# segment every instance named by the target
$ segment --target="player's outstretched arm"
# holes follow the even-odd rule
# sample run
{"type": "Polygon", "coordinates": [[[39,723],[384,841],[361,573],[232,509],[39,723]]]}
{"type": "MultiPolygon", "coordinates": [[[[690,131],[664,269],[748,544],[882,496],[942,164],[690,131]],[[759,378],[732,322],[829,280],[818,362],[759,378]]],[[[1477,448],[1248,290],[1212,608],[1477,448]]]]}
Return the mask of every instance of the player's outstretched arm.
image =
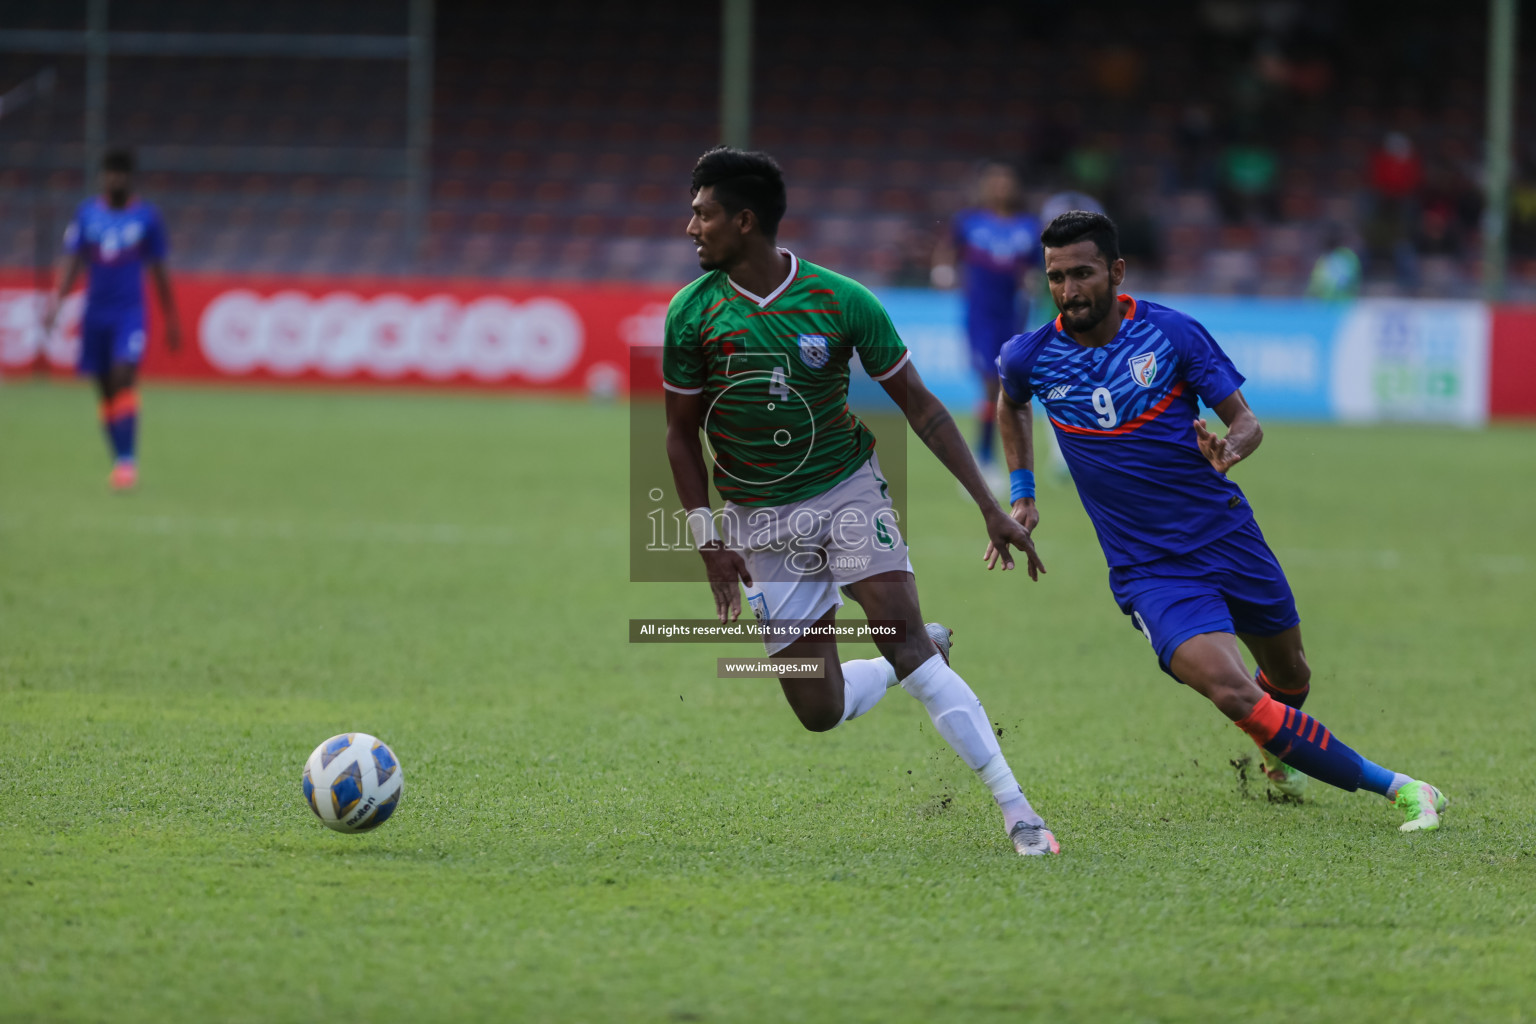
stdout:
{"type": "Polygon", "coordinates": [[[896,374],[880,383],[902,411],[915,433],[975,500],[984,517],[990,542],[1001,554],[1005,570],[1015,567],[1008,547],[1017,548],[1025,553],[1030,577],[1035,580],[1044,567],[1035,552],[1027,530],[1002,511],[983,478],[966,443],[948,411],[923,383],[916,369],[910,361],[896,374]]]}
{"type": "Polygon", "coordinates": [[[179,319],[175,305],[168,273],[162,261],[156,260],[148,264],[151,276],[155,284],[157,295],[165,325],[167,347],[173,352],[179,351],[181,338],[179,319]]]}
{"type": "Polygon", "coordinates": [[[1225,474],[1234,465],[1251,455],[1263,440],[1262,426],[1238,389],[1215,406],[1214,410],[1228,428],[1226,436],[1220,437],[1209,431],[1206,420],[1201,418],[1194,420],[1197,442],[1202,453],[1217,471],[1225,474]]]}
{"type": "MultiPolygon", "coordinates": [[[[1033,438],[1033,411],[1031,402],[1020,404],[1013,401],[1004,390],[1000,389],[996,417],[998,434],[1010,472],[1020,469],[1034,470],[1033,438]]],[[[1032,534],[1040,519],[1034,497],[1026,497],[1012,503],[1011,517],[1032,534]]],[[[990,544],[983,556],[989,570],[996,566],[1000,553],[990,544]]]]}
{"type": "MultiPolygon", "coordinates": [[[[664,399],[667,423],[666,448],[679,497],[685,510],[708,509],[710,504],[707,476],[700,439],[700,432],[704,409],[703,395],[667,392],[664,399]]],[[[744,560],[738,552],[728,549],[716,538],[699,546],[714,599],[718,620],[722,623],[738,620],[741,610],[739,583],[750,586],[752,582],[744,560]]]]}

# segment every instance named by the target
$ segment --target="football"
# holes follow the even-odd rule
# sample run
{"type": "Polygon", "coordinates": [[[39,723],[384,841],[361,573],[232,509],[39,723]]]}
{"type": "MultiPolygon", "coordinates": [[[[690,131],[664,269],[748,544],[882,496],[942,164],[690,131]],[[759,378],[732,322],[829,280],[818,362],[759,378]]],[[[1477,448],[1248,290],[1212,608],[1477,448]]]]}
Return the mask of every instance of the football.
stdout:
{"type": "Polygon", "coordinates": [[[379,739],[365,733],[348,733],[332,737],[318,746],[310,756],[303,769],[303,793],[306,801],[317,817],[329,828],[346,833],[367,832],[384,823],[397,809],[403,793],[403,769],[391,749],[379,739]]]}

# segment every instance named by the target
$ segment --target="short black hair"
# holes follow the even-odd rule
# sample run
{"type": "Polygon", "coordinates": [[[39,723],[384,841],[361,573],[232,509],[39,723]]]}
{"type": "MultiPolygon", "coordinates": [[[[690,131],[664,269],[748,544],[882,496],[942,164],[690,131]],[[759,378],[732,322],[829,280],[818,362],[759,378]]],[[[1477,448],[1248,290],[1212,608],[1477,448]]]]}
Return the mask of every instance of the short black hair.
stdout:
{"type": "Polygon", "coordinates": [[[700,157],[692,172],[691,194],[696,196],[704,187],[712,188],[714,197],[733,215],[744,209],[752,209],[764,235],[771,239],[775,239],[779,224],[787,209],[787,197],[781,169],[775,160],[766,153],[721,146],[709,150],[700,157]]]}
{"type": "Polygon", "coordinates": [[[1117,227],[1113,221],[1105,214],[1078,210],[1070,210],[1055,217],[1040,235],[1041,245],[1051,248],[1057,248],[1088,240],[1094,243],[1105,260],[1106,266],[1112,265],[1120,256],[1117,227]]]}
{"type": "Polygon", "coordinates": [[[123,147],[114,147],[106,151],[102,158],[100,166],[103,171],[128,173],[133,174],[136,168],[136,161],[133,153],[130,149],[123,147]]]}

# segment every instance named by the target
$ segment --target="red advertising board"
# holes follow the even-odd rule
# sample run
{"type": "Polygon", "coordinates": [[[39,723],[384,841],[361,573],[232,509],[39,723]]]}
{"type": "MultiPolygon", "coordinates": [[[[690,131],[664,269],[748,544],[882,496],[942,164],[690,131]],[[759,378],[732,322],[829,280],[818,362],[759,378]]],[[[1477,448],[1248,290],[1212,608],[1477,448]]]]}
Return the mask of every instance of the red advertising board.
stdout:
{"type": "MultiPolygon", "coordinates": [[[[162,379],[389,384],[621,393],[628,389],[631,346],[660,346],[666,305],[673,290],[667,287],[511,283],[467,280],[262,278],[177,274],[174,283],[184,342],[179,354],[168,351],[152,300],[149,344],[143,365],[145,375],[162,379]]],[[[28,274],[0,274],[0,369],[16,370],[42,364],[55,371],[72,370],[78,350],[82,300],[78,293],[65,304],[55,330],[39,351],[41,300],[28,274]]]]}
{"type": "Polygon", "coordinates": [[[1536,418],[1536,307],[1501,306],[1494,308],[1492,318],[1489,384],[1489,415],[1494,418],[1536,418]]]}
{"type": "MultiPolygon", "coordinates": [[[[660,388],[654,347],[661,344],[666,305],[674,289],[666,286],[551,284],[463,280],[224,276],[180,273],[174,277],[184,343],[179,354],[167,351],[153,301],[144,374],[158,379],[377,385],[610,393],[660,388]]],[[[40,327],[43,300],[29,271],[0,271],[0,372],[71,372],[78,354],[82,296],[77,292],[64,305],[55,331],[43,340],[40,327]]],[[[1492,309],[1488,412],[1493,417],[1536,417],[1536,307],[1499,306],[1492,309]]]]}

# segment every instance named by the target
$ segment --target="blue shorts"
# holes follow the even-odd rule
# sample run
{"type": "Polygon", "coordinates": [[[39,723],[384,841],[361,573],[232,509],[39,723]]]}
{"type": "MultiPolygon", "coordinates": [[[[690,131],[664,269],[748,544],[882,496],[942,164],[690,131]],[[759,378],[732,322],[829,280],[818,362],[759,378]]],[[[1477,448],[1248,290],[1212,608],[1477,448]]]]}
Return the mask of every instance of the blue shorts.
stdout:
{"type": "Polygon", "coordinates": [[[81,342],[77,368],[81,375],[97,376],[106,372],[116,364],[138,364],[144,354],[146,338],[143,312],[139,311],[93,320],[88,318],[83,321],[81,329],[81,342]]]}
{"type": "Polygon", "coordinates": [[[1210,544],[1185,554],[1110,570],[1110,583],[1117,604],[1152,644],[1161,668],[1171,676],[1170,659],[1181,644],[1199,634],[1215,632],[1273,636],[1300,624],[1293,595],[1282,569],[1255,522],[1251,521],[1210,544]]]}
{"type": "Polygon", "coordinates": [[[997,361],[1002,345],[1018,332],[1017,323],[1023,321],[1010,318],[973,314],[967,316],[966,325],[972,364],[976,373],[985,378],[997,375],[997,361]]]}

